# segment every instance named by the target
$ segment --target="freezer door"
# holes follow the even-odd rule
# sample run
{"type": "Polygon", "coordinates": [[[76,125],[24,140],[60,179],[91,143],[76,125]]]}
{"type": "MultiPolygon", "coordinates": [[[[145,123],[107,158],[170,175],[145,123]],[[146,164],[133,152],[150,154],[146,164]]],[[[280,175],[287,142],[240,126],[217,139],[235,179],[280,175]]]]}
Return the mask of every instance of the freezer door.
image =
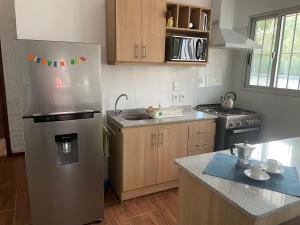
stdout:
{"type": "Polygon", "coordinates": [[[92,109],[101,110],[101,82],[100,67],[101,63],[100,54],[100,46],[96,44],[73,43],[65,42],[35,41],[31,40],[16,40],[16,49],[17,72],[22,82],[22,90],[23,116],[29,116],[35,114],[45,114],[57,112],[69,112],[92,109]]]}
{"type": "Polygon", "coordinates": [[[24,123],[26,150],[26,166],[28,178],[29,191],[33,225],[80,225],[85,224],[103,219],[103,207],[104,203],[103,188],[102,136],[101,114],[97,113],[92,116],[82,117],[77,120],[66,120],[46,122],[40,118],[36,120],[33,118],[24,119],[24,123]]]}

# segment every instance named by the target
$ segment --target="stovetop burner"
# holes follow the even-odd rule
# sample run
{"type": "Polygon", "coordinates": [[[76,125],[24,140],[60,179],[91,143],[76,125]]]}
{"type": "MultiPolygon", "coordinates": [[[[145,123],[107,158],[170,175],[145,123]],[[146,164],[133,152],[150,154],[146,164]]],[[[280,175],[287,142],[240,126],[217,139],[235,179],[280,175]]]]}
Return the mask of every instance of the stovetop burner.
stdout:
{"type": "Polygon", "coordinates": [[[229,117],[230,116],[250,115],[256,114],[255,112],[248,110],[238,108],[228,109],[224,108],[219,104],[209,104],[207,105],[198,105],[196,108],[197,111],[200,111],[216,115],[221,116],[229,117]]]}

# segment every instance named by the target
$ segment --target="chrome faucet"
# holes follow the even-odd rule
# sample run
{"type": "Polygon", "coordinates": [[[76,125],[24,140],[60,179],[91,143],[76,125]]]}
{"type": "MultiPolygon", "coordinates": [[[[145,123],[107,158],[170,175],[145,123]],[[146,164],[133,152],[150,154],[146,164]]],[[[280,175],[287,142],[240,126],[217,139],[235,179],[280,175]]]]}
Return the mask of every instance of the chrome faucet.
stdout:
{"type": "Polygon", "coordinates": [[[126,100],[128,100],[128,96],[126,94],[122,94],[116,99],[115,106],[115,115],[118,115],[117,110],[117,105],[120,98],[124,96],[125,98],[126,96],[126,100]]]}

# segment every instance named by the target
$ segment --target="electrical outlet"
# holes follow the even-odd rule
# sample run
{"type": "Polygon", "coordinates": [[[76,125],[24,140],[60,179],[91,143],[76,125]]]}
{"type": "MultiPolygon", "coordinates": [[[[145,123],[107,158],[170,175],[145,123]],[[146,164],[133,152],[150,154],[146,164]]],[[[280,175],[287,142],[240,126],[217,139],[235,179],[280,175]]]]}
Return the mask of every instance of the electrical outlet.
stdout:
{"type": "Polygon", "coordinates": [[[179,102],[184,102],[185,96],[185,94],[184,93],[180,93],[179,96],[179,102]]]}
{"type": "Polygon", "coordinates": [[[179,94],[177,93],[173,93],[172,96],[172,103],[178,103],[179,101],[179,94]]]}
{"type": "Polygon", "coordinates": [[[174,81],[173,84],[173,91],[178,91],[179,87],[179,83],[174,81]]]}

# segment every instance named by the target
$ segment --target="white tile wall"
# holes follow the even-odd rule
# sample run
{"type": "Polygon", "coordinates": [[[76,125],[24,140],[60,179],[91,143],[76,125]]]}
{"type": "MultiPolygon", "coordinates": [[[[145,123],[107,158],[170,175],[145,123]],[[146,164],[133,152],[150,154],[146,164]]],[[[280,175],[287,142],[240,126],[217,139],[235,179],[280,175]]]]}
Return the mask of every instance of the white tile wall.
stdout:
{"type": "Polygon", "coordinates": [[[15,49],[16,29],[16,25],[14,16],[13,5],[10,3],[14,1],[1,1],[1,7],[6,7],[8,11],[1,14],[0,19],[0,31],[2,54],[4,75],[6,91],[6,95],[10,134],[12,151],[15,152],[20,152],[24,150],[24,142],[21,110],[20,97],[21,95],[20,90],[20,82],[17,76],[16,71],[15,49]]]}

